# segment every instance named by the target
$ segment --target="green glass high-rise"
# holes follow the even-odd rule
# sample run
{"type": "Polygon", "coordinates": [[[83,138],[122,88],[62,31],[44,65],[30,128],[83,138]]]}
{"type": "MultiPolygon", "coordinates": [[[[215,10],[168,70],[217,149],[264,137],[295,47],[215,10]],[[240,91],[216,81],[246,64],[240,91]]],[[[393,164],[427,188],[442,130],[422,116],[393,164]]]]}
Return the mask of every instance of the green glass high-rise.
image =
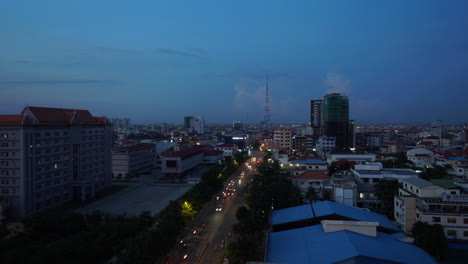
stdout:
{"type": "Polygon", "coordinates": [[[353,122],[349,120],[349,100],[347,96],[342,95],[338,93],[332,93],[324,96],[324,101],[323,105],[324,113],[324,131],[327,136],[332,136],[336,137],[336,147],[345,147],[349,148],[353,147],[353,140],[354,136],[353,129],[353,122]]]}
{"type": "Polygon", "coordinates": [[[184,129],[190,129],[191,124],[191,120],[195,117],[191,116],[185,116],[184,119],[184,129]]]}

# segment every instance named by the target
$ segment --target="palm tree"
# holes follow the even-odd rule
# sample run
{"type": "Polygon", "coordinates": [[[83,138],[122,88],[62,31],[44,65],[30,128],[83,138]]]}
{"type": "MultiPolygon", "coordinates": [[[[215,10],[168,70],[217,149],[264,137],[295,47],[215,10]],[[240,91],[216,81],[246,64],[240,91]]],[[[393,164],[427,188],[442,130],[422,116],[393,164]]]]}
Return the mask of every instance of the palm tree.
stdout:
{"type": "Polygon", "coordinates": [[[305,199],[309,201],[310,202],[314,202],[318,200],[319,200],[320,197],[319,196],[315,189],[311,186],[312,187],[309,187],[305,195],[305,199]]]}

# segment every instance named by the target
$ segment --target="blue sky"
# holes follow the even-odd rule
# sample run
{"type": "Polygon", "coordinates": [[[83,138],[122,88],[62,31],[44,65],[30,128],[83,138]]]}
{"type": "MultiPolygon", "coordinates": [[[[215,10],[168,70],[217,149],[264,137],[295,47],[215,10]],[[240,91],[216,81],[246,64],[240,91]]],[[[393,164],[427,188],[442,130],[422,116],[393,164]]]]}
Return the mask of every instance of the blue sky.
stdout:
{"type": "Polygon", "coordinates": [[[350,97],[350,118],[364,122],[430,122],[438,119],[447,122],[466,122],[468,109],[468,1],[358,1],[114,1],[0,1],[0,114],[18,113],[27,105],[89,109],[93,114],[111,117],[130,117],[136,122],[168,122],[181,123],[185,115],[204,115],[208,123],[233,121],[260,122],[263,118],[266,73],[270,76],[271,121],[276,123],[309,122],[309,99],[321,97],[328,92],[342,92],[350,97]]]}

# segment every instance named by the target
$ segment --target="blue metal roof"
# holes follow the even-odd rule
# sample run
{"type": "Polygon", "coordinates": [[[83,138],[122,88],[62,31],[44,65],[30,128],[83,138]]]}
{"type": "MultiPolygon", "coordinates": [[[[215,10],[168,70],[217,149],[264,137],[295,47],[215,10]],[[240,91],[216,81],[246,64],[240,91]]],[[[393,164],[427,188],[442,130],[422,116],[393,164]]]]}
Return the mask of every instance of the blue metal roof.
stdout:
{"type": "Polygon", "coordinates": [[[304,160],[294,160],[290,162],[293,164],[298,164],[315,165],[328,165],[328,163],[319,159],[306,159],[304,160]]]}
{"type": "Polygon", "coordinates": [[[452,160],[464,162],[468,161],[468,159],[467,159],[463,157],[449,157],[448,160],[452,160]]]}
{"type": "Polygon", "coordinates": [[[314,217],[312,213],[311,207],[310,203],[305,205],[297,206],[278,210],[274,210],[271,212],[270,223],[272,225],[280,224],[285,223],[292,222],[300,220],[309,219],[314,217]]]}
{"type": "Polygon", "coordinates": [[[353,258],[372,258],[377,261],[373,263],[379,263],[378,260],[383,261],[390,261],[402,263],[427,263],[425,264],[437,263],[431,256],[421,249],[411,244],[397,240],[388,235],[383,235],[378,232],[377,237],[373,237],[345,230],[341,231],[326,233],[323,230],[322,225],[307,227],[279,232],[269,233],[268,244],[266,258],[266,262],[285,263],[292,264],[325,263],[334,263],[353,258]]]}
{"type": "Polygon", "coordinates": [[[313,211],[310,204],[293,207],[272,211],[270,220],[270,224],[274,225],[297,221],[307,219],[313,218],[315,212],[315,217],[318,217],[335,214],[339,215],[360,221],[379,222],[380,226],[394,230],[399,231],[401,230],[391,222],[386,216],[368,211],[360,208],[348,206],[329,201],[322,201],[320,202],[312,203],[313,211]]]}

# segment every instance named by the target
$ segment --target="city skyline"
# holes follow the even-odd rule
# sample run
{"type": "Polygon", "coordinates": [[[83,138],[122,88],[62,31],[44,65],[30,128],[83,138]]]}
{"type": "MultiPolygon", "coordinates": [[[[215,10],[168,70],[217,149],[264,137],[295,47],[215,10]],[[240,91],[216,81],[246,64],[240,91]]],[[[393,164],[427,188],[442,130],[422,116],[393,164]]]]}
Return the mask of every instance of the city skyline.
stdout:
{"type": "Polygon", "coordinates": [[[445,122],[466,122],[468,83],[465,75],[468,58],[468,39],[465,35],[468,19],[465,15],[468,5],[465,1],[394,1],[390,3],[348,2],[331,1],[310,3],[302,0],[294,4],[275,1],[220,3],[210,1],[203,3],[155,3],[147,1],[135,6],[129,3],[82,1],[74,3],[55,1],[27,2],[17,1],[2,4],[0,30],[2,36],[2,55],[0,59],[0,93],[3,100],[0,109],[1,114],[16,114],[27,105],[35,106],[89,109],[94,115],[111,117],[130,117],[134,123],[182,123],[183,116],[204,116],[207,123],[228,123],[237,120],[247,123],[258,123],[264,119],[265,77],[269,73],[271,123],[308,123],[310,100],[320,98],[331,91],[348,95],[350,103],[350,119],[360,122],[431,122],[439,119],[445,122]]]}

